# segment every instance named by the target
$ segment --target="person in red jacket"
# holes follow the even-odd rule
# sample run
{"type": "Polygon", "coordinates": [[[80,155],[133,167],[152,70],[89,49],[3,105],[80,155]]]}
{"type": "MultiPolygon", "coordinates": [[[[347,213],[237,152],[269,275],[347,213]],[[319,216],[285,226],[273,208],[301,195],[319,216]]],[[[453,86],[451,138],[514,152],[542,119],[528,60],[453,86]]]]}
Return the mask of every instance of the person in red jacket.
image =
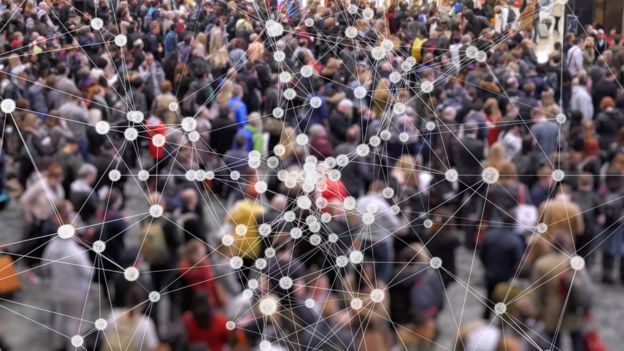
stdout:
{"type": "Polygon", "coordinates": [[[207,299],[213,308],[225,306],[226,302],[225,294],[220,285],[216,280],[212,268],[212,264],[208,258],[205,244],[198,240],[193,239],[187,243],[186,254],[181,260],[178,267],[178,271],[185,286],[188,286],[193,293],[203,292],[207,294],[207,299]]]}
{"type": "Polygon", "coordinates": [[[215,312],[209,302],[209,296],[203,291],[198,291],[194,294],[192,310],[184,313],[182,319],[187,339],[188,346],[193,346],[198,345],[207,346],[210,351],[222,351],[230,338],[230,332],[226,327],[227,318],[223,315],[215,312]]]}

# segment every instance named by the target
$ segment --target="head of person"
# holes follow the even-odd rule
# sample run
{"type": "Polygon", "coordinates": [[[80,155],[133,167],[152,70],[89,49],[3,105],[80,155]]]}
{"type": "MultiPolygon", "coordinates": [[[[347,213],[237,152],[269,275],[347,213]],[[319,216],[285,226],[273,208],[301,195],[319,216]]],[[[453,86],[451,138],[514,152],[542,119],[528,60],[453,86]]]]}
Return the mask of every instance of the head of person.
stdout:
{"type": "Polygon", "coordinates": [[[49,186],[54,187],[58,186],[59,185],[63,182],[64,178],[64,171],[61,165],[60,165],[56,163],[52,163],[48,168],[46,172],[46,179],[49,186]]]}
{"type": "Polygon", "coordinates": [[[97,178],[97,169],[94,165],[86,163],[80,167],[80,168],[78,172],[78,177],[86,183],[90,185],[94,184],[97,178]]]}

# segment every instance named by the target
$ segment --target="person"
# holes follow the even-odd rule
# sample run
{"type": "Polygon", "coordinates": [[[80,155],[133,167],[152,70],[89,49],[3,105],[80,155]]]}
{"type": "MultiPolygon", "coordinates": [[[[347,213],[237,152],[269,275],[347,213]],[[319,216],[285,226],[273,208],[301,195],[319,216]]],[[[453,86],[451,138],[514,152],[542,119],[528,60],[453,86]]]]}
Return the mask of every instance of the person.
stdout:
{"type": "Polygon", "coordinates": [[[554,236],[555,249],[537,260],[533,266],[530,278],[535,286],[535,296],[540,317],[544,322],[546,332],[550,335],[553,347],[560,348],[561,342],[560,336],[564,333],[568,333],[571,341],[571,349],[575,351],[581,351],[585,349],[581,332],[583,321],[583,316],[586,310],[588,302],[579,300],[588,300],[590,296],[576,297],[569,298],[571,294],[590,295],[591,282],[584,267],[579,270],[575,267],[571,267],[569,254],[572,249],[572,245],[570,233],[557,232],[554,236]],[[576,275],[574,279],[570,278],[571,273],[576,275]],[[574,280],[576,285],[569,283],[574,280]],[[571,272],[572,268],[576,271],[571,272]]]}
{"type": "MultiPolygon", "coordinates": [[[[55,333],[50,346],[55,350],[66,350],[72,347],[70,340],[63,335],[80,335],[85,332],[85,326],[81,322],[83,311],[88,302],[93,272],[93,266],[87,252],[76,238],[62,236],[59,232],[46,246],[41,258],[46,262],[45,269],[50,280],[53,299],[53,308],[54,314],[53,327],[59,334],[55,333]]],[[[58,211],[58,219],[54,218],[56,230],[60,230],[62,225],[71,225],[74,216],[72,204],[66,200],[57,203],[58,211]]],[[[79,231],[79,237],[82,236],[83,231],[79,231]]]]}
{"type": "Polygon", "coordinates": [[[225,316],[213,310],[210,303],[206,302],[210,300],[205,291],[197,291],[194,295],[191,311],[186,311],[182,317],[183,324],[186,334],[186,341],[189,346],[200,344],[206,345],[212,351],[222,351],[231,339],[231,333],[226,327],[227,320],[225,316]]]}
{"type": "Polygon", "coordinates": [[[572,77],[577,77],[583,69],[583,52],[580,46],[582,40],[579,38],[572,37],[571,41],[572,45],[566,52],[566,65],[567,69],[572,77]]]}
{"type": "Polygon", "coordinates": [[[113,309],[110,316],[107,320],[109,321],[105,334],[105,342],[102,343],[101,350],[108,351],[128,350],[132,349],[137,350],[155,351],[159,345],[159,340],[156,328],[152,319],[148,316],[143,314],[148,304],[141,286],[137,284],[132,284],[126,293],[124,307],[113,309]]]}

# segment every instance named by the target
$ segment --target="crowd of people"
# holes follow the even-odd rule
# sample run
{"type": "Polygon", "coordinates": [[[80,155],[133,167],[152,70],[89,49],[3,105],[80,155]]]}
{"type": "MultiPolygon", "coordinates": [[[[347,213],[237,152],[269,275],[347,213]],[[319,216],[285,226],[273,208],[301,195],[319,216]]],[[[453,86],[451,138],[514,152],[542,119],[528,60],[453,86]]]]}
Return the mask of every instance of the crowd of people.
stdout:
{"type": "Polygon", "coordinates": [[[564,33],[564,1],[553,0],[554,32],[563,34],[544,63],[536,55],[541,6],[534,0],[523,1],[519,9],[505,0],[394,2],[377,6],[364,1],[265,1],[101,1],[13,0],[0,3],[2,144],[0,156],[0,203],[19,203],[25,228],[17,244],[5,243],[1,252],[12,257],[26,285],[50,284],[50,305],[38,306],[52,313],[50,349],[147,350],[435,350],[442,332],[456,333],[452,347],[457,351],[560,350],[563,335],[573,351],[595,351],[601,340],[592,325],[593,284],[588,268],[600,264],[601,284],[624,284],[624,183],[624,36],[600,25],[579,27],[577,33],[564,33]],[[447,287],[458,284],[483,304],[483,318],[460,325],[439,325],[438,317],[448,303],[447,287]],[[483,284],[459,279],[455,254],[463,245],[476,254],[483,266],[483,284]],[[98,320],[85,321],[99,298],[98,320]],[[137,195],[144,207],[133,208],[137,195]]]}

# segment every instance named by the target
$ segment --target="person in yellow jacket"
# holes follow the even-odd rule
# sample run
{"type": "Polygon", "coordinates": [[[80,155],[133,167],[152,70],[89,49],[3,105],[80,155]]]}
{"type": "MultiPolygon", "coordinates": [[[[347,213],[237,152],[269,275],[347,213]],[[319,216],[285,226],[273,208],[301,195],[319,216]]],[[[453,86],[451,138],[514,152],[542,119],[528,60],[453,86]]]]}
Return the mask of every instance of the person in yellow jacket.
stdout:
{"type": "Polygon", "coordinates": [[[232,255],[240,256],[245,261],[246,267],[261,255],[262,244],[260,236],[258,232],[258,225],[257,220],[259,216],[265,212],[264,208],[256,194],[252,183],[246,192],[244,198],[234,203],[224,218],[224,224],[229,230],[228,234],[233,237],[232,251],[232,255]]]}

